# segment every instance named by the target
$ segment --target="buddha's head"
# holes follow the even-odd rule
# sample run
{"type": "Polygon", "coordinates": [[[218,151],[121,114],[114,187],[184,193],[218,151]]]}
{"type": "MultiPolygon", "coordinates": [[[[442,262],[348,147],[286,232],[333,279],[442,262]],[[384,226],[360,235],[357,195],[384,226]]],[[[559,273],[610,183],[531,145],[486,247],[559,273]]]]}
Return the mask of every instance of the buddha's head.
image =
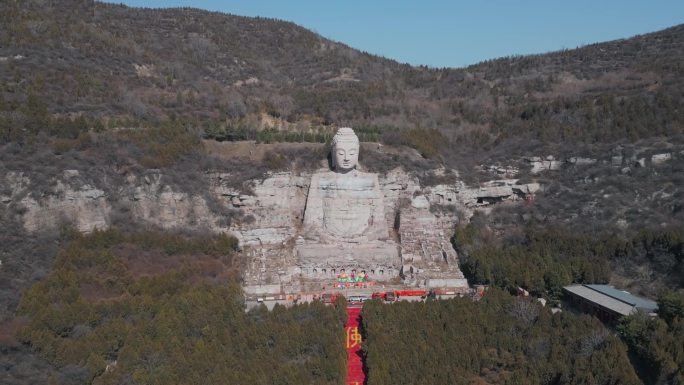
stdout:
{"type": "Polygon", "coordinates": [[[359,147],[359,140],[352,128],[347,127],[339,128],[332,140],[332,161],[333,169],[338,172],[345,172],[355,169],[358,163],[359,147]]]}

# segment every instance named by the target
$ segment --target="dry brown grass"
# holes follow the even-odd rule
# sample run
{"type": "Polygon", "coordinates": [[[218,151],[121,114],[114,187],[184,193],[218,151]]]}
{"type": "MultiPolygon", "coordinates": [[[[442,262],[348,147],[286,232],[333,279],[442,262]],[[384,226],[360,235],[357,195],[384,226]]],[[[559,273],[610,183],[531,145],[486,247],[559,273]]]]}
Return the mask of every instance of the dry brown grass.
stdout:
{"type": "Polygon", "coordinates": [[[283,150],[292,150],[318,152],[325,145],[316,143],[272,143],[268,144],[262,143],[257,143],[254,141],[238,141],[230,142],[228,141],[220,142],[213,140],[202,140],[203,145],[208,154],[226,160],[240,158],[244,158],[255,161],[261,161],[268,152],[277,153],[283,150]]]}
{"type": "Polygon", "coordinates": [[[28,322],[27,317],[18,317],[10,319],[0,322],[0,347],[15,347],[19,345],[19,343],[16,338],[16,334],[19,329],[25,326],[28,322]]]}
{"type": "Polygon", "coordinates": [[[170,255],[158,249],[146,250],[142,250],[137,246],[129,244],[123,244],[114,249],[113,252],[116,256],[122,258],[132,278],[136,280],[143,277],[159,275],[172,271],[181,269],[189,273],[192,279],[199,281],[208,280],[227,279],[230,277],[236,277],[238,273],[235,266],[231,263],[232,259],[223,258],[201,254],[174,254],[170,255]]]}

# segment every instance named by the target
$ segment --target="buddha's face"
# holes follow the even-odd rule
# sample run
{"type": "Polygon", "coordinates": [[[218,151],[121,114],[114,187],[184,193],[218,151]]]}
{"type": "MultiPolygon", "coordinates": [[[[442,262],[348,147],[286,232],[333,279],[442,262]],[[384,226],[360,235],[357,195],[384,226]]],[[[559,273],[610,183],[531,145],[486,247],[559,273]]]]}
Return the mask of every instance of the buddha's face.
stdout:
{"type": "Polygon", "coordinates": [[[335,167],[337,171],[345,172],[353,169],[357,166],[358,162],[359,146],[355,143],[347,141],[342,141],[337,143],[334,149],[335,167]]]}

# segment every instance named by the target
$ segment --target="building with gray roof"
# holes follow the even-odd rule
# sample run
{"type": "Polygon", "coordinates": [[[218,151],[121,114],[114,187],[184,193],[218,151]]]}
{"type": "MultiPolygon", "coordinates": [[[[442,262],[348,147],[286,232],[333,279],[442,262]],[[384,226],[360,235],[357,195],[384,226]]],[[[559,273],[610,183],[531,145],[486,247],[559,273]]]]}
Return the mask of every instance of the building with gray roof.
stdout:
{"type": "Polygon", "coordinates": [[[633,295],[625,291],[621,291],[609,285],[589,284],[575,284],[563,288],[565,293],[571,304],[586,313],[594,315],[603,321],[609,323],[616,323],[621,317],[640,312],[648,314],[652,314],[656,312],[658,307],[656,302],[645,298],[633,295]]]}

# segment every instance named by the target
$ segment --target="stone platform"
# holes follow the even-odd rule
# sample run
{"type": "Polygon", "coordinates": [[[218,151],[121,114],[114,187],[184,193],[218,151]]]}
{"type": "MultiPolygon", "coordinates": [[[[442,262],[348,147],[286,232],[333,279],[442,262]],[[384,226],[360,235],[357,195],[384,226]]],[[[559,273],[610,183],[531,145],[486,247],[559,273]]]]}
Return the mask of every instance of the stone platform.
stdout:
{"type": "Polygon", "coordinates": [[[348,273],[353,270],[364,271],[375,279],[389,279],[397,276],[400,267],[399,246],[391,242],[381,242],[377,241],[359,244],[347,243],[340,243],[335,245],[313,244],[300,244],[295,247],[301,274],[305,278],[321,278],[338,273],[344,268],[348,273]]]}

